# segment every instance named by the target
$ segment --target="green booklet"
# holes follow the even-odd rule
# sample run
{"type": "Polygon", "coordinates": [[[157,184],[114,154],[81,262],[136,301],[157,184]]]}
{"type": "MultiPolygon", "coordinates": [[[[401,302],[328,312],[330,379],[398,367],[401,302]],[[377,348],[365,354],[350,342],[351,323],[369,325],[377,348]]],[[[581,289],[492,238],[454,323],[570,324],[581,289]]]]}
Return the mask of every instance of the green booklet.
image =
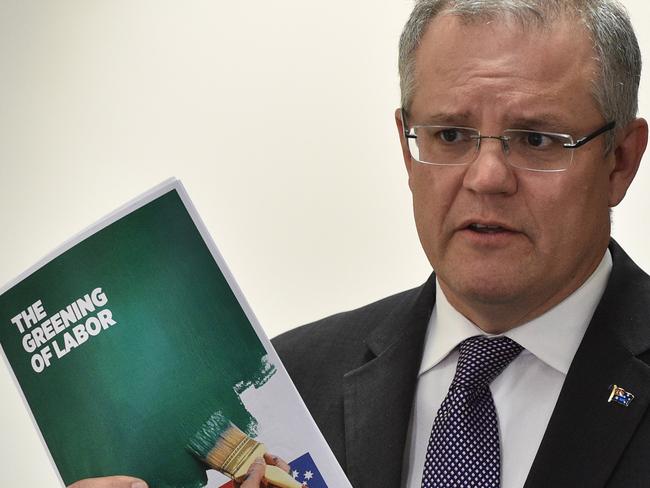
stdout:
{"type": "Polygon", "coordinates": [[[188,449],[188,443],[214,414],[227,419],[249,436],[265,444],[270,451],[295,464],[292,477],[311,486],[346,487],[350,485],[314,423],[179,181],[170,180],[147,192],[82,233],[0,290],[0,345],[64,486],[84,478],[121,474],[144,478],[152,488],[189,488],[226,486],[230,478],[211,470],[188,449]]]}

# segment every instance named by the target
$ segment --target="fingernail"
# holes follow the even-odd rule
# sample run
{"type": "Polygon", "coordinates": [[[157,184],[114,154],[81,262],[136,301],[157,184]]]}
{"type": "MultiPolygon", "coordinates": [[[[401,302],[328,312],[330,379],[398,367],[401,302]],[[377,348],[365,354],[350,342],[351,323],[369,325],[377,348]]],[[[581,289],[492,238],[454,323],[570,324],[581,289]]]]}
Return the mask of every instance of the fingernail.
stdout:
{"type": "Polygon", "coordinates": [[[147,484],[145,482],[141,481],[138,481],[131,484],[131,488],[147,488],[147,484]]]}
{"type": "Polygon", "coordinates": [[[277,457],[279,456],[273,456],[272,459],[274,462],[277,462],[279,458],[277,457]]]}

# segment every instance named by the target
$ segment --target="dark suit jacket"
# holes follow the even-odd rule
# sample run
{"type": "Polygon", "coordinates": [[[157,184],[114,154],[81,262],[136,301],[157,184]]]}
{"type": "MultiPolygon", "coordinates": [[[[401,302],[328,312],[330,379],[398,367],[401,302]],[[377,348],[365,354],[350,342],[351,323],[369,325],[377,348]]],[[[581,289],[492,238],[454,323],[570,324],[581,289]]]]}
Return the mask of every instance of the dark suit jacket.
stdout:
{"type": "MultiPolygon", "coordinates": [[[[399,488],[401,481],[403,455],[426,328],[435,300],[435,283],[433,275],[423,286],[387,298],[357,310],[339,314],[293,330],[276,338],[274,344],[307,406],[355,488],[399,488]]],[[[619,488],[650,487],[650,292],[650,277],[638,268],[617,244],[611,241],[613,268],[606,290],[575,356],[526,483],[525,488],[600,487],[619,488]],[[628,407],[607,401],[613,383],[621,386],[636,396],[628,407]]]]}

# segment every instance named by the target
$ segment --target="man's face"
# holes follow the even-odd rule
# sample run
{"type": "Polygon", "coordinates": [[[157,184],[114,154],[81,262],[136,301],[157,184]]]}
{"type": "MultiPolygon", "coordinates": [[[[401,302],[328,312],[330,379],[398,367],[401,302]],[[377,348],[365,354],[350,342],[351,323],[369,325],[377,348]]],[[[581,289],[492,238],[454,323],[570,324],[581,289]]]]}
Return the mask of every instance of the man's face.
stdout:
{"type": "MultiPolygon", "coordinates": [[[[433,166],[415,162],[405,153],[417,229],[424,249],[451,304],[485,330],[505,330],[537,316],[574,291],[599,264],[610,236],[608,206],[617,204],[622,195],[610,176],[615,165],[613,152],[606,154],[603,135],[574,152],[572,165],[565,172],[539,173],[508,166],[499,140],[484,139],[477,159],[468,166],[433,166]],[[475,224],[499,227],[488,231],[478,229],[475,224]]],[[[416,88],[407,119],[408,125],[445,125],[475,127],[485,135],[501,135],[504,129],[527,129],[571,134],[575,140],[607,123],[602,117],[589,91],[597,70],[590,40],[577,23],[560,23],[550,29],[527,29],[500,21],[465,24],[455,16],[440,16],[431,23],[416,54],[416,88]]]]}

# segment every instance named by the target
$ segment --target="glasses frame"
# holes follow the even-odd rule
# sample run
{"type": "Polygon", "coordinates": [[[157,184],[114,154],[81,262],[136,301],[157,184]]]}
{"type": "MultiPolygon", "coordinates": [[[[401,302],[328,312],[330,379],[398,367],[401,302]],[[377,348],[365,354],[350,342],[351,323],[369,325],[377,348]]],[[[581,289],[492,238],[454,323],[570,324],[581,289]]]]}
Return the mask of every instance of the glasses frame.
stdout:
{"type": "MultiPolygon", "coordinates": [[[[458,126],[422,125],[416,125],[409,127],[406,120],[406,111],[402,107],[401,112],[403,125],[404,135],[406,139],[417,139],[417,135],[409,131],[419,127],[426,127],[455,128],[474,131],[477,135],[472,137],[475,139],[477,144],[474,159],[466,163],[433,163],[420,160],[414,157],[411,151],[410,145],[407,142],[407,147],[411,158],[420,163],[438,166],[461,166],[468,165],[474,162],[480,151],[481,143],[482,139],[494,139],[499,140],[502,144],[502,148],[506,156],[509,150],[508,143],[510,139],[506,134],[510,131],[537,133],[566,138],[572,142],[564,143],[562,147],[568,149],[576,149],[584,145],[599,136],[615,128],[617,122],[611,121],[590,133],[579,138],[574,142],[573,137],[569,134],[520,129],[507,129],[503,131],[502,135],[481,135],[481,131],[475,128],[458,126]]],[[[565,171],[572,165],[573,157],[573,153],[571,153],[571,159],[565,168],[551,169],[538,169],[515,165],[510,162],[507,157],[506,160],[510,166],[530,171],[541,172],[560,172],[565,171]]]]}

